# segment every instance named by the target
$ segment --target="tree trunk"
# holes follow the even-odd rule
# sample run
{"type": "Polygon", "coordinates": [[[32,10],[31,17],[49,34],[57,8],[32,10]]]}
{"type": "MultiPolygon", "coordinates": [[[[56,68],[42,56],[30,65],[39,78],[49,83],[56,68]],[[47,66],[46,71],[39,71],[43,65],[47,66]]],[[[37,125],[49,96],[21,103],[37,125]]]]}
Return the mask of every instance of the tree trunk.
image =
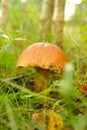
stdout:
{"type": "Polygon", "coordinates": [[[51,20],[53,13],[54,4],[54,0],[45,0],[43,1],[42,10],[40,22],[40,37],[42,40],[46,40],[47,37],[49,32],[51,24],[50,26],[51,22],[51,20]]]}
{"type": "Polygon", "coordinates": [[[64,14],[65,4],[66,0],[55,0],[55,4],[53,18],[53,25],[52,30],[53,28],[53,34],[54,42],[60,46],[61,47],[63,47],[62,43],[63,45],[63,33],[64,19],[64,14]]]}
{"type": "Polygon", "coordinates": [[[2,7],[2,19],[1,23],[5,29],[8,19],[8,0],[3,0],[2,7]]]}

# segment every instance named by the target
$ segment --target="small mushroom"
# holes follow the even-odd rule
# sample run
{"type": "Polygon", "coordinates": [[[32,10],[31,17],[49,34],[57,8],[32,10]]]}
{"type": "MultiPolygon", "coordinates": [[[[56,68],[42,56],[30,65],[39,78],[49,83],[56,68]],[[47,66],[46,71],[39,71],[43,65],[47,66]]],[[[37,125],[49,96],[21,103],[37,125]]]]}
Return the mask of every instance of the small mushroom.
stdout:
{"type": "Polygon", "coordinates": [[[19,58],[17,62],[17,67],[35,67],[37,71],[37,75],[35,80],[34,87],[35,92],[39,92],[47,88],[48,84],[47,86],[48,81],[47,83],[49,76],[49,70],[59,71],[59,72],[63,71],[65,65],[68,61],[68,59],[66,55],[61,48],[53,44],[42,42],[38,42],[40,43],[36,43],[31,45],[25,49],[19,58]]]}

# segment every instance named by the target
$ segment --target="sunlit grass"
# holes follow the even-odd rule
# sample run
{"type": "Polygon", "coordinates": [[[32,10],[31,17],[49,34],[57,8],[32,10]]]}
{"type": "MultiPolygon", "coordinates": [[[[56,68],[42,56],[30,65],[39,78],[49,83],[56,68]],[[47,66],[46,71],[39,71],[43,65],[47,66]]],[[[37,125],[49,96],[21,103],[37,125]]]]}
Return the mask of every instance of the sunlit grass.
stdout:
{"type": "MultiPolygon", "coordinates": [[[[87,71],[86,73],[87,67],[87,55],[85,50],[80,41],[81,34],[79,32],[79,26],[75,26],[66,24],[65,26],[64,35],[64,50],[68,56],[69,60],[71,63],[71,68],[68,67],[69,70],[65,70],[65,72],[60,77],[62,78],[58,78],[59,74],[52,73],[54,77],[51,82],[49,78],[49,87],[45,90],[44,91],[39,93],[35,93],[33,90],[33,86],[35,71],[31,69],[31,73],[29,70],[20,72],[16,67],[16,62],[20,54],[24,49],[27,46],[35,42],[39,42],[39,31],[38,33],[39,17],[40,17],[38,11],[40,11],[40,5],[38,9],[37,8],[37,4],[33,3],[35,4],[33,6],[32,2],[26,10],[27,13],[20,12],[20,8],[17,8],[18,11],[14,16],[15,10],[12,10],[10,20],[6,29],[2,29],[0,32],[0,129],[3,130],[10,130],[8,129],[15,130],[31,130],[29,129],[34,130],[30,127],[32,124],[31,119],[32,113],[36,112],[40,112],[43,109],[48,109],[53,110],[57,113],[61,115],[62,118],[64,123],[64,127],[70,127],[74,130],[86,130],[87,126],[87,101],[85,96],[81,93],[77,87],[77,82],[83,83],[83,84],[87,82],[87,71]],[[21,17],[22,13],[23,13],[23,15],[24,19],[21,17]],[[37,15],[32,15],[35,14],[37,15]]],[[[50,38],[50,42],[53,39],[49,36],[48,40],[48,42],[50,38]]]]}
{"type": "Polygon", "coordinates": [[[29,89],[27,89],[24,85],[24,87],[17,84],[7,79],[0,79],[1,85],[2,86],[1,89],[0,94],[1,92],[0,101],[1,102],[0,113],[1,117],[0,117],[2,120],[1,125],[2,129],[4,127],[3,124],[6,123],[6,127],[7,127],[13,130],[16,129],[21,129],[27,125],[27,127],[29,127],[32,112],[39,112],[41,108],[42,109],[45,109],[46,103],[48,106],[48,108],[53,110],[59,113],[62,117],[64,121],[64,124],[66,127],[69,126],[75,129],[76,130],[80,127],[82,127],[79,129],[83,130],[86,126],[87,119],[86,118],[87,114],[86,112],[87,104],[86,99],[84,96],[78,89],[74,84],[74,72],[73,67],[71,64],[66,67],[69,67],[65,70],[64,77],[64,78],[59,81],[56,81],[51,84],[48,89],[43,91],[44,92],[36,93],[35,93],[29,89]],[[56,97],[52,97],[52,93],[56,94],[56,97]],[[82,126],[80,123],[80,122],[84,122],[83,128],[82,126]],[[40,108],[41,104],[44,107],[40,108]],[[51,95],[49,96],[48,96],[50,93],[51,91],[51,95]],[[7,87],[7,91],[6,89],[7,87]],[[21,125],[22,123],[22,127],[21,125]]]}

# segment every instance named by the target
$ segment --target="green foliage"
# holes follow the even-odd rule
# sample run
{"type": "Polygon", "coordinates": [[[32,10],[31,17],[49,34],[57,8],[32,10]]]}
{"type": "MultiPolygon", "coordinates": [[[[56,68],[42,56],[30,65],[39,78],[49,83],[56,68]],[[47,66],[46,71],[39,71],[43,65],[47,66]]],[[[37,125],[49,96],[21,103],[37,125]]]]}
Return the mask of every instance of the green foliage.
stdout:
{"type": "Polygon", "coordinates": [[[82,2],[83,8],[83,13],[84,11],[83,15],[83,19],[82,24],[80,31],[82,35],[81,39],[81,43],[82,42],[84,47],[87,48],[87,44],[86,46],[87,40],[87,36],[86,38],[87,32],[87,0],[83,0],[82,2]]]}
{"type": "MultiPolygon", "coordinates": [[[[62,116],[64,124],[64,127],[70,127],[74,130],[86,130],[87,126],[87,101],[85,96],[80,91],[77,87],[78,82],[87,83],[87,55],[85,50],[86,48],[82,46],[81,41],[81,37],[86,43],[87,37],[86,39],[86,34],[87,24],[81,28],[81,34],[79,31],[81,22],[86,17],[80,17],[77,23],[79,23],[77,27],[76,20],[72,23],[74,24],[68,23],[65,24],[64,37],[64,49],[68,56],[69,60],[72,64],[68,64],[63,74],[56,73],[50,72],[49,87],[45,90],[39,93],[35,93],[33,90],[34,85],[35,71],[31,68],[26,71],[22,69],[20,73],[18,70],[20,70],[16,68],[16,64],[18,57],[25,47],[31,44],[39,41],[39,30],[38,30],[42,0],[28,0],[27,3],[22,3],[18,0],[19,1],[10,0],[9,5],[9,19],[5,28],[0,27],[0,129],[3,130],[10,130],[8,129],[15,130],[34,130],[30,127],[35,125],[31,120],[32,115],[34,112],[38,112],[43,109],[45,110],[46,108],[51,109],[62,116]],[[84,32],[84,37],[82,36],[84,32]]],[[[52,38],[50,34],[47,40],[48,41],[52,42],[52,38]]],[[[81,14],[79,11],[75,17],[75,18],[81,14]]],[[[83,8],[82,4],[79,8],[79,10],[82,5],[83,8]]]]}
{"type": "Polygon", "coordinates": [[[32,39],[34,35],[34,33],[35,31],[37,35],[38,31],[36,27],[38,26],[38,22],[40,14],[38,13],[40,10],[40,6],[39,4],[37,9],[37,4],[34,3],[36,2],[28,1],[26,3],[22,3],[19,1],[12,1],[12,3],[10,3],[10,7],[9,12],[10,12],[8,24],[8,26],[9,24],[8,29],[10,25],[10,29],[11,27],[13,31],[13,28],[15,32],[16,31],[18,30],[22,35],[22,36],[24,35],[26,37],[28,37],[28,39],[32,39]],[[11,23],[9,22],[12,21],[11,23]],[[25,35],[26,34],[26,36],[25,35]]]}
{"type": "Polygon", "coordinates": [[[71,19],[70,23],[75,26],[78,26],[79,24],[79,31],[81,34],[80,41],[83,47],[87,49],[87,43],[86,45],[87,41],[87,36],[86,38],[87,32],[87,0],[82,0],[81,4],[76,5],[75,13],[74,14],[71,18],[71,19]]]}
{"type": "Polygon", "coordinates": [[[11,45],[6,45],[1,48],[0,62],[0,66],[1,66],[5,67],[10,68],[15,60],[15,56],[13,52],[13,49],[11,45]]]}
{"type": "Polygon", "coordinates": [[[81,107],[85,106],[84,107],[86,111],[87,105],[86,100],[83,96],[78,90],[76,86],[74,84],[74,77],[73,79],[74,73],[74,69],[72,65],[71,64],[67,64],[67,66],[65,68],[65,77],[60,83],[60,89],[59,91],[63,98],[62,97],[62,101],[65,103],[65,107],[64,108],[66,112],[67,110],[67,114],[68,118],[65,119],[68,125],[71,125],[74,130],[79,130],[77,129],[84,130],[85,130],[87,126],[87,117],[86,117],[87,115],[83,112],[84,113],[79,116],[79,112],[78,112],[77,117],[75,112],[77,112],[75,111],[80,111],[81,107]],[[82,126],[81,122],[84,122],[82,126]],[[78,100],[78,101],[75,100],[79,99],[78,100]]]}
{"type": "MultiPolygon", "coordinates": [[[[63,80],[53,82],[47,89],[42,92],[38,93],[35,93],[29,89],[26,88],[15,83],[9,80],[12,80],[10,79],[0,79],[0,82],[2,87],[0,93],[0,97],[1,111],[3,114],[6,110],[5,119],[2,113],[2,115],[0,118],[2,117],[3,119],[1,125],[2,129],[3,127],[4,120],[8,125],[9,123],[8,128],[11,128],[12,130],[17,129],[23,129],[21,128],[26,126],[23,126],[26,124],[28,128],[32,128],[29,126],[32,126],[31,118],[31,114],[36,111],[36,112],[43,108],[40,108],[40,107],[43,103],[44,105],[44,112],[45,110],[45,106],[49,104],[50,109],[52,109],[56,111],[59,111],[59,114],[61,114],[64,123],[64,127],[70,126],[72,128],[76,130],[78,130],[78,128],[81,130],[86,130],[87,122],[87,104],[86,99],[83,95],[74,84],[74,69],[72,65],[73,64],[67,64],[67,65],[64,72],[64,76],[63,80]],[[7,86],[10,86],[9,91],[6,92],[6,95],[4,95],[5,93],[4,91],[7,86]],[[52,94],[50,95],[50,93],[50,92],[56,94],[56,97],[52,96],[52,94]],[[13,90],[17,89],[16,92],[13,90]],[[49,97],[46,95],[49,95],[51,96],[49,97]],[[2,105],[3,107],[5,109],[2,109],[2,105]],[[83,121],[83,125],[81,124],[83,121]],[[2,99],[3,97],[3,101],[2,99]],[[22,126],[21,125],[22,123],[22,126]]],[[[34,127],[34,124],[33,125],[34,127]]]]}

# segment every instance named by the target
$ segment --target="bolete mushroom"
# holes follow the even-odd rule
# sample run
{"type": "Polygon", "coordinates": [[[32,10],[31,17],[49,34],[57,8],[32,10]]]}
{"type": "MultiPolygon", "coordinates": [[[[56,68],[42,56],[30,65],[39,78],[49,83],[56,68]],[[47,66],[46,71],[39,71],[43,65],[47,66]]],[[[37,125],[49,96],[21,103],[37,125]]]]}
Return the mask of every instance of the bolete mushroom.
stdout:
{"type": "Polygon", "coordinates": [[[49,75],[49,70],[53,70],[61,72],[64,68],[65,65],[68,61],[68,59],[66,55],[61,48],[56,45],[48,43],[43,42],[39,42],[34,44],[33,44],[26,48],[23,52],[19,58],[17,62],[17,67],[35,67],[37,71],[37,75],[35,80],[34,87],[35,92],[39,92],[47,88],[47,83],[49,75]]]}

